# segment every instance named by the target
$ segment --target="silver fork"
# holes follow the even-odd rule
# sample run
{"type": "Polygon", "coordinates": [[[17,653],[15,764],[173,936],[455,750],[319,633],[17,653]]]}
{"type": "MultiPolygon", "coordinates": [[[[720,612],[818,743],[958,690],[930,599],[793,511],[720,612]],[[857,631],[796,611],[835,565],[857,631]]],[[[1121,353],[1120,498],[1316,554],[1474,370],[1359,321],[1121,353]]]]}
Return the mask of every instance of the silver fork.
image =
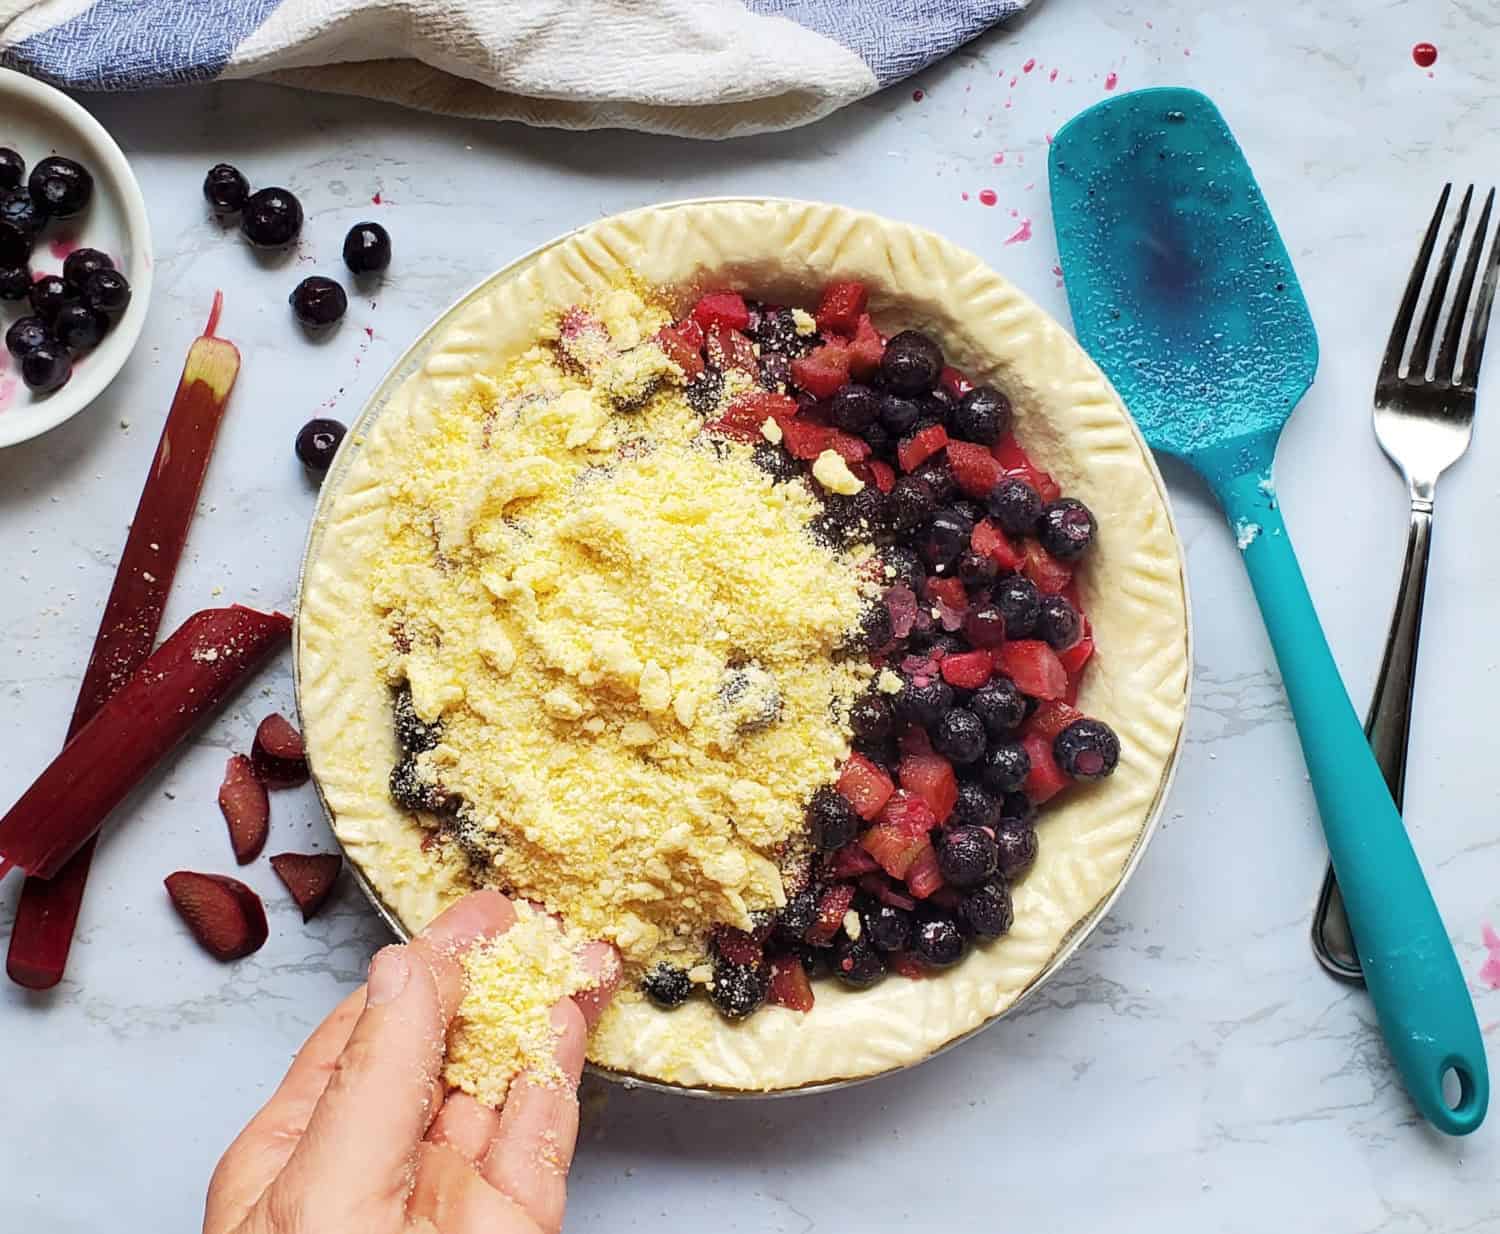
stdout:
{"type": "MultiPolygon", "coordinates": [[[[1403,571],[1392,620],[1366,721],[1366,735],[1398,809],[1403,805],[1406,756],[1436,488],[1439,476],[1465,453],[1471,440],[1478,374],[1500,271],[1500,240],[1494,241],[1472,312],[1461,363],[1460,346],[1489,227],[1495,189],[1486,195],[1445,320],[1440,321],[1474,193],[1472,184],[1465,191],[1432,282],[1427,304],[1414,338],[1410,331],[1451,194],[1452,184],[1444,186],[1398,310],[1380,368],[1374,393],[1374,429],[1381,448],[1409,483],[1411,518],[1403,571]],[[1441,325],[1443,335],[1434,358],[1431,351],[1441,325]],[[1402,360],[1410,340],[1410,356],[1403,370],[1402,360]]],[[[1331,865],[1327,870],[1313,922],[1312,942],[1319,961],[1333,975],[1359,983],[1364,977],[1331,865]]]]}

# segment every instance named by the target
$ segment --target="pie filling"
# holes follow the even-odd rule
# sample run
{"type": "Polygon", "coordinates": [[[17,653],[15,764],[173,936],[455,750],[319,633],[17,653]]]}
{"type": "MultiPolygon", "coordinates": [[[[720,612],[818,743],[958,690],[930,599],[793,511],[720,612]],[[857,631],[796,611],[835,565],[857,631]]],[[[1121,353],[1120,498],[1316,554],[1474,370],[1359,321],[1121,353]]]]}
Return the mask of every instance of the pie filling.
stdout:
{"type": "Polygon", "coordinates": [[[831,283],[812,312],[711,291],[680,320],[657,294],[625,286],[561,314],[530,349],[456,403],[428,413],[394,487],[373,595],[383,617],[399,759],[388,775],[391,798],[467,862],[473,881],[540,903],[583,933],[614,942],[646,997],[668,1010],[701,993],[730,1020],[771,1004],[806,1012],[826,975],[855,988],[948,967],[1012,926],[1011,886],[1036,860],[1038,809],[1072,782],[1109,776],[1121,753],[1115,733],[1072,707],[1094,645],[1072,578],[1095,538],[1094,516],[1031,462],[1012,434],[1008,397],[946,366],[938,343],[913,329],[885,338],[872,323],[863,285],[831,283]]]}

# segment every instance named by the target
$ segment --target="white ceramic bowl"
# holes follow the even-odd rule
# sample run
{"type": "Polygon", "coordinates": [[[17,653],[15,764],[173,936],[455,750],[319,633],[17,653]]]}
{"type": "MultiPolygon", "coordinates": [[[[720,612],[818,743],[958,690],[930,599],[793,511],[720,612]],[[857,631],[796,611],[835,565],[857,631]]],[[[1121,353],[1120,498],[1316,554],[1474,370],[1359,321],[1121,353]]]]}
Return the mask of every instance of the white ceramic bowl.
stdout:
{"type": "MultiPolygon", "coordinates": [[[[50,222],[40,235],[31,261],[35,274],[59,273],[66,253],[77,247],[94,247],[110,255],[132,285],[132,300],[125,314],[97,347],[75,360],[73,375],[61,389],[49,395],[36,396],[21,383],[18,362],[0,346],[0,447],[24,441],[57,426],[87,407],[116,376],[139,338],[147,311],[152,283],[152,251],[149,225],[142,193],[119,146],[92,116],[64,93],[19,73],[0,68],[0,145],[18,150],[29,168],[42,158],[55,154],[75,159],[87,168],[95,180],[92,202],[84,212],[72,218],[50,222]]],[[[0,303],[0,332],[29,310],[25,304],[0,303]]]]}

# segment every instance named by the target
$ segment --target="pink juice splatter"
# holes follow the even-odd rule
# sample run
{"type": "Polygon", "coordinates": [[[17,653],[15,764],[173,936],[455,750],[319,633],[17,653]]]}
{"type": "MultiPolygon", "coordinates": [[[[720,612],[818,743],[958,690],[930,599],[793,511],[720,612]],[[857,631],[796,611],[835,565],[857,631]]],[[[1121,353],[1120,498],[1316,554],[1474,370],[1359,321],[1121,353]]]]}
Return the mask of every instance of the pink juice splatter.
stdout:
{"type": "Polygon", "coordinates": [[[7,409],[12,401],[17,384],[15,377],[0,378],[0,411],[7,409]]]}
{"type": "Polygon", "coordinates": [[[980,191],[978,196],[980,203],[988,207],[992,207],[996,205],[998,200],[996,190],[987,188],[980,191]]]}
{"type": "Polygon", "coordinates": [[[961,194],[961,199],[964,201],[968,201],[971,195],[966,191],[962,191],[961,194]]]}
{"type": "Polygon", "coordinates": [[[1036,62],[1034,58],[1028,58],[1022,66],[1022,72],[1029,74],[1036,66],[1036,62]]]}
{"type": "Polygon", "coordinates": [[[1026,218],[1021,220],[1020,226],[1009,236],[1003,241],[1004,245],[1027,242],[1032,238],[1031,218],[1026,218]]]}
{"type": "Polygon", "coordinates": [[[1107,75],[1104,82],[1104,90],[1111,91],[1115,90],[1118,84],[1118,74],[1111,70],[1107,75]]]}
{"type": "Polygon", "coordinates": [[[1003,165],[1005,162],[1005,153],[1002,151],[995,154],[992,159],[993,165],[1003,165]]]}
{"type": "Polygon", "coordinates": [[[1054,68],[1050,70],[1048,77],[1049,82],[1054,82],[1057,80],[1059,73],[1059,69],[1054,67],[1054,68]]]}
{"type": "Polygon", "coordinates": [[[1500,989],[1500,936],[1489,923],[1485,923],[1482,930],[1482,940],[1486,949],[1487,957],[1479,972],[1479,978],[1491,989],[1500,989]]]}
{"type": "Polygon", "coordinates": [[[371,196],[371,203],[375,205],[379,205],[383,204],[382,193],[378,190],[371,196]]]}
{"type": "Polygon", "coordinates": [[[912,100],[915,102],[921,102],[925,97],[925,92],[919,88],[913,91],[912,96],[912,100]]]}
{"type": "Polygon", "coordinates": [[[53,237],[49,242],[48,249],[54,258],[60,261],[64,260],[80,247],[77,236],[73,234],[65,234],[53,237]]]}
{"type": "Polygon", "coordinates": [[[1431,68],[1435,63],[1438,57],[1438,50],[1435,45],[1429,42],[1423,41],[1414,45],[1412,49],[1412,59],[1419,68],[1431,68]]]}

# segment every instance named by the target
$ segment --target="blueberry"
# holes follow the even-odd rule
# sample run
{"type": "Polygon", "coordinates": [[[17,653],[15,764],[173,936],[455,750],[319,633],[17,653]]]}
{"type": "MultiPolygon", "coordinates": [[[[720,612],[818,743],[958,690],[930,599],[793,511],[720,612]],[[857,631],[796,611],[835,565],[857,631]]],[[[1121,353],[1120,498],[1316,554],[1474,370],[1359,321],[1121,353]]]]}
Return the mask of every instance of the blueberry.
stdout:
{"type": "Polygon", "coordinates": [[[801,465],[780,447],[767,442],[756,444],[752,451],[752,461],[760,468],[772,477],[773,481],[784,483],[798,479],[803,473],[801,465]]]}
{"type": "Polygon", "coordinates": [[[1010,429],[1012,414],[1010,402],[1004,394],[990,386],[977,386],[962,396],[953,413],[953,424],[960,438],[992,446],[1010,429]]]}
{"type": "Polygon", "coordinates": [[[96,312],[101,314],[111,321],[117,320],[127,310],[132,298],[132,290],[126,277],[116,269],[99,269],[89,275],[82,286],[81,292],[83,303],[96,312]]]}
{"type": "Polygon", "coordinates": [[[109,324],[98,314],[83,304],[74,302],[61,307],[52,321],[52,330],[58,342],[69,351],[75,353],[91,349],[101,341],[109,324]]]}
{"type": "Polygon", "coordinates": [[[994,602],[976,605],[968,610],[964,622],[964,633],[973,647],[984,649],[998,647],[1007,637],[1007,625],[1002,611],[994,602]]]}
{"type": "Polygon", "coordinates": [[[927,336],[915,330],[904,330],[888,341],[881,362],[881,373],[887,388],[901,394],[920,394],[931,390],[937,383],[944,365],[943,355],[937,343],[927,336]]]}
{"type": "Polygon", "coordinates": [[[865,654],[878,650],[891,641],[892,629],[889,611],[883,601],[873,601],[865,606],[855,628],[847,632],[837,647],[836,652],[841,655],[854,655],[865,654]]]}
{"type": "Polygon", "coordinates": [[[1072,778],[1082,780],[1096,780],[1110,775],[1115,769],[1119,759],[1120,747],[1118,737],[1106,723],[1091,719],[1081,719],[1073,722],[1056,735],[1053,744],[1053,752],[1060,768],[1072,778]]]}
{"type": "Polygon", "coordinates": [[[250,194],[250,187],[247,178],[235,167],[225,162],[212,167],[206,175],[202,187],[203,195],[217,215],[226,215],[236,213],[242,210],[250,194]]]}
{"type": "Polygon", "coordinates": [[[897,533],[909,532],[926,523],[933,515],[936,509],[936,502],[930,487],[924,482],[911,476],[903,476],[895,481],[887,501],[887,517],[890,528],[897,533]]]}
{"type": "Polygon", "coordinates": [[[956,765],[969,765],[979,760],[985,752],[985,730],[979,718],[970,710],[955,707],[938,721],[932,737],[935,750],[956,765]]]}
{"type": "Polygon", "coordinates": [[[790,897],[778,916],[777,927],[783,938],[800,940],[806,932],[817,920],[817,910],[818,892],[815,887],[809,887],[790,897]]]}
{"type": "Polygon", "coordinates": [[[89,205],[93,190],[93,177],[79,162],[63,157],[51,156],[41,160],[32,169],[27,182],[28,191],[40,210],[50,217],[65,218],[79,213],[89,205]]]}
{"type": "Polygon", "coordinates": [[[34,347],[21,358],[21,375],[26,386],[37,394],[48,394],[64,386],[71,376],[72,367],[68,352],[55,342],[49,341],[34,347]]]}
{"type": "Polygon", "coordinates": [[[26,265],[29,260],[37,233],[45,221],[45,216],[24,189],[0,193],[0,265],[9,268],[26,265]]]}
{"type": "Polygon", "coordinates": [[[326,328],[338,322],[347,311],[347,296],[344,290],[337,282],[322,276],[310,276],[297,285],[289,297],[289,303],[298,322],[305,328],[314,330],[326,328]]]}
{"type": "Polygon", "coordinates": [[[1015,741],[999,741],[990,747],[984,758],[981,770],[981,781],[986,789],[995,794],[1003,794],[1019,789],[1031,771],[1030,758],[1024,746],[1015,741]]]}
{"type": "Polygon", "coordinates": [[[424,776],[413,752],[405,752],[392,770],[388,785],[391,799],[402,809],[442,814],[454,809],[454,798],[439,785],[424,776]]]}
{"type": "Polygon", "coordinates": [[[990,682],[975,691],[970,707],[981,720],[990,736],[1001,737],[1012,731],[1022,723],[1026,714],[1026,699],[1009,677],[994,677],[990,682]]]}
{"type": "Polygon", "coordinates": [[[979,504],[965,497],[958,497],[950,500],[948,504],[949,508],[959,513],[972,527],[984,518],[986,512],[979,504]]]}
{"type": "Polygon", "coordinates": [[[404,684],[394,691],[393,708],[396,737],[402,749],[410,753],[419,753],[435,748],[442,739],[443,727],[440,720],[429,722],[422,720],[416,711],[409,688],[404,684]]]}
{"type": "MultiPolygon", "coordinates": [[[[925,571],[920,558],[915,550],[902,546],[893,546],[883,549],[880,555],[885,578],[888,584],[905,586],[914,592],[918,592],[925,577],[925,571]]],[[[891,506],[888,501],[888,513],[891,506]]]]}
{"type": "Polygon", "coordinates": [[[97,249],[84,247],[75,250],[64,259],[62,274],[64,280],[81,291],[88,278],[98,270],[114,268],[114,261],[109,255],[97,249]]]}
{"type": "Polygon", "coordinates": [[[1006,879],[1013,882],[1024,876],[1034,863],[1038,850],[1038,839],[1036,829],[1031,822],[1014,818],[1003,818],[995,832],[998,872],[1006,879]]]}
{"type": "Polygon", "coordinates": [[[957,800],[948,821],[951,826],[993,827],[1000,817],[1000,805],[998,800],[972,779],[959,783],[957,800]]]}
{"type": "Polygon", "coordinates": [[[1091,512],[1083,503],[1071,498],[1061,498],[1044,506],[1036,523],[1036,535],[1043,548],[1053,556],[1061,560],[1069,560],[1080,556],[1091,544],[1096,531],[1096,522],[1091,512]]]}
{"type": "Polygon", "coordinates": [[[938,723],[952,708],[954,700],[952,688],[939,677],[931,677],[925,685],[917,685],[913,680],[906,681],[900,693],[896,697],[895,707],[898,718],[907,723],[926,728],[938,723]]]}
{"type": "Polygon", "coordinates": [[[1000,611],[1004,619],[1006,637],[1013,639],[1028,639],[1033,637],[1041,607],[1041,598],[1037,588],[1029,579],[1019,575],[1013,575],[1001,580],[992,590],[991,601],[1000,611]]]}
{"type": "Polygon", "coordinates": [[[995,841],[987,831],[977,826],[948,827],[940,836],[937,847],[937,860],[940,873],[948,884],[961,889],[976,887],[992,876],[997,868],[998,855],[995,841]]]}
{"type": "Polygon", "coordinates": [[[993,521],[1008,535],[1019,536],[1031,534],[1042,508],[1041,498],[1033,487],[1024,480],[1013,476],[1000,479],[985,501],[993,521]]]}
{"type": "Polygon", "coordinates": [[[79,292],[57,275],[48,275],[34,281],[29,290],[30,302],[34,313],[49,323],[55,320],[59,311],[67,304],[76,303],[79,298],[79,292]]]}
{"type": "Polygon", "coordinates": [[[886,975],[885,963],[879,951],[862,936],[858,939],[845,939],[836,947],[833,965],[834,974],[847,985],[857,988],[864,988],[874,985],[886,975]]]}
{"type": "Polygon", "coordinates": [[[392,253],[390,236],[384,227],[376,222],[367,221],[355,224],[348,232],[343,242],[342,255],[347,268],[356,275],[365,275],[383,272],[390,264],[392,253]]]}
{"type": "Polygon", "coordinates": [[[793,357],[799,356],[810,350],[815,341],[814,336],[799,335],[793,310],[785,308],[762,308],[753,318],[745,333],[762,348],[762,353],[778,353],[793,357]]]}
{"type": "Polygon", "coordinates": [[[974,525],[962,512],[951,507],[945,507],[934,514],[922,537],[919,550],[927,563],[937,571],[942,571],[953,564],[968,546],[974,525]]]}
{"type": "Polygon", "coordinates": [[[894,906],[878,902],[869,902],[860,906],[859,911],[861,922],[861,939],[866,940],[878,951],[887,953],[905,950],[909,944],[913,922],[910,913],[894,906]]]}
{"type": "Polygon", "coordinates": [[[928,965],[940,968],[951,966],[962,958],[966,945],[964,937],[954,919],[946,915],[928,910],[918,920],[912,938],[912,951],[928,965]]]}
{"type": "Polygon", "coordinates": [[[823,785],[815,791],[806,808],[805,817],[811,843],[816,850],[827,852],[840,848],[854,840],[860,828],[861,820],[846,797],[831,785],[823,785]]]}
{"type": "Polygon", "coordinates": [[[0,301],[20,301],[28,297],[33,278],[30,268],[24,264],[18,266],[0,268],[0,301]]]}
{"type": "Polygon", "coordinates": [[[914,633],[912,637],[913,650],[920,650],[931,657],[938,658],[964,650],[964,646],[956,636],[935,625],[926,630],[914,633]]]}
{"type": "Polygon", "coordinates": [[[1009,886],[1002,880],[996,879],[986,883],[963,897],[958,906],[959,925],[969,934],[980,939],[992,939],[1004,935],[1010,928],[1015,917],[1009,886]]]}
{"type": "Polygon", "coordinates": [[[942,503],[952,500],[958,491],[956,478],[945,454],[940,453],[927,459],[914,470],[911,475],[927,484],[932,491],[937,502],[942,503]]]}
{"type": "Polygon", "coordinates": [[[811,981],[831,974],[834,951],[832,946],[816,946],[804,943],[793,948],[793,952],[802,964],[804,971],[811,981]]]}
{"type": "Polygon", "coordinates": [[[890,538],[890,524],[887,497],[875,484],[866,484],[862,489],[851,497],[849,503],[849,520],[857,533],[856,538],[862,542],[880,543],[890,538]]]}
{"type": "Polygon", "coordinates": [[[759,358],[758,367],[758,381],[762,388],[774,393],[784,393],[791,383],[791,360],[786,354],[778,352],[763,351],[759,358]]]}
{"type": "Polygon", "coordinates": [[[1031,824],[1034,824],[1038,811],[1036,804],[1022,791],[1013,791],[1004,794],[1000,804],[1000,820],[1017,820],[1031,824]]]}
{"type": "Polygon", "coordinates": [[[734,1020],[743,1019],[754,1013],[764,1002],[768,988],[769,978],[765,967],[738,964],[719,958],[715,961],[712,979],[708,990],[710,1001],[724,1017],[734,1020]]]}
{"type": "Polygon", "coordinates": [[[723,392],[724,379],[722,371],[707,366],[701,373],[689,380],[684,391],[685,397],[691,408],[700,415],[707,416],[716,412],[723,392]]]}
{"type": "Polygon", "coordinates": [[[857,738],[867,741],[882,742],[890,738],[894,730],[895,720],[893,708],[887,696],[870,691],[854,701],[850,711],[850,727],[857,738]]]}
{"type": "Polygon", "coordinates": [[[641,990],[656,1007],[666,1010],[675,1009],[687,1001],[692,991],[692,984],[686,970],[663,961],[659,963],[641,979],[641,990]]]}
{"type": "Polygon", "coordinates": [[[17,318],[7,330],[5,336],[5,344],[11,355],[19,359],[36,348],[53,341],[51,333],[45,321],[35,316],[17,318]]]}
{"type": "Polygon", "coordinates": [[[954,424],[954,416],[956,405],[946,391],[939,387],[917,397],[923,409],[924,417],[933,422],[943,424],[951,436],[957,436],[954,424]]]}
{"type": "Polygon", "coordinates": [[[877,421],[867,426],[860,434],[871,449],[873,456],[890,456],[895,444],[895,438],[882,424],[877,421]]]}
{"type": "Polygon", "coordinates": [[[1061,595],[1048,594],[1040,597],[1038,614],[1035,625],[1036,634],[1055,650],[1065,651],[1076,645],[1081,639],[1083,626],[1081,616],[1069,601],[1061,595]]]}
{"type": "Polygon", "coordinates": [[[993,583],[998,574],[999,568],[995,560],[989,556],[969,550],[963,553],[957,562],[957,575],[968,588],[983,588],[993,583]]]}
{"type": "Polygon", "coordinates": [[[299,236],[303,222],[303,208],[296,196],[284,188],[270,187],[254,193],[244,204],[240,225],[243,235],[253,246],[265,248],[281,248],[293,242],[299,236]]]}
{"type": "Polygon", "coordinates": [[[876,392],[867,386],[851,382],[838,389],[832,398],[830,408],[830,418],[835,426],[853,434],[859,434],[877,419],[880,409],[880,400],[876,392]]]}
{"type": "Polygon", "coordinates": [[[320,475],[327,471],[346,433],[345,426],[336,420],[325,418],[315,418],[305,424],[295,439],[294,450],[297,457],[310,472],[320,475]]]}
{"type": "Polygon", "coordinates": [[[0,193],[20,188],[25,176],[25,160],[14,150],[7,147],[0,147],[0,193]]]}
{"type": "Polygon", "coordinates": [[[886,392],[881,395],[879,413],[881,423],[893,434],[898,437],[903,436],[910,432],[922,417],[922,407],[916,400],[907,398],[895,393],[886,392]]]}

